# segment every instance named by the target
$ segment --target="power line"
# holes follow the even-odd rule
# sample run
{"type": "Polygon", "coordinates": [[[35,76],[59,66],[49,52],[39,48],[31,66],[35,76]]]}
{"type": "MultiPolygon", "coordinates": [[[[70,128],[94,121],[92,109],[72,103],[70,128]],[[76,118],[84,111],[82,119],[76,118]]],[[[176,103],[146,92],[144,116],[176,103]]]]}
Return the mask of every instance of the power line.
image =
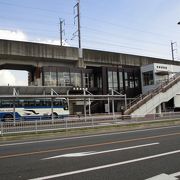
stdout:
{"type": "MultiPolygon", "coordinates": [[[[57,26],[60,24],[56,22],[58,21],[55,21],[51,20],[53,21],[48,21],[43,18],[41,19],[36,19],[38,18],[34,19],[28,18],[24,18],[21,16],[17,17],[19,16],[14,17],[16,16],[10,17],[0,16],[0,19],[4,20],[5,18],[7,21],[14,22],[17,20],[18,22],[22,22],[22,21],[27,23],[28,25],[30,21],[31,22],[36,23],[42,25],[47,25],[47,23],[53,25],[57,25],[57,26]]],[[[67,25],[66,23],[66,26],[73,27],[73,25],[68,23],[67,25]]],[[[2,24],[2,21],[1,22],[2,24]]]]}
{"type": "MultiPolygon", "coordinates": [[[[142,50],[140,49],[136,49],[129,47],[128,49],[132,49],[133,51],[133,49],[136,51],[134,52],[128,50],[127,51],[127,47],[124,47],[126,50],[121,49],[121,51],[119,51],[119,47],[118,45],[113,45],[117,47],[118,47],[118,50],[116,50],[113,48],[112,52],[109,47],[103,48],[103,46],[100,46],[96,47],[96,50],[101,50],[111,52],[122,53],[126,54],[130,54],[142,56],[147,56],[151,57],[155,58],[154,57],[158,58],[159,56],[159,58],[168,59],[170,58],[170,54],[166,56],[165,57],[163,53],[163,55],[157,52],[149,51],[150,50],[146,50],[145,49],[146,53],[142,52],[142,50]],[[140,51],[137,51],[138,50],[140,51]]],[[[88,45],[84,45],[84,48],[91,49],[95,50],[94,49],[94,45],[92,46],[88,45]]],[[[102,44],[104,43],[100,43],[98,44],[102,44]]]]}
{"type": "Polygon", "coordinates": [[[87,41],[90,42],[100,44],[108,45],[120,47],[125,48],[133,49],[137,50],[141,50],[150,52],[154,52],[156,51],[152,51],[148,49],[149,50],[142,48],[134,47],[130,46],[127,46],[127,43],[126,45],[122,44],[124,45],[117,43],[119,44],[111,43],[110,43],[106,41],[107,42],[103,41],[95,41],[87,39],[83,39],[87,42],[87,41]]]}
{"type": "MultiPolygon", "coordinates": [[[[158,33],[147,31],[140,29],[134,28],[127,26],[117,24],[107,21],[100,19],[94,18],[87,16],[83,16],[83,18],[90,19],[94,21],[96,21],[100,23],[107,24],[109,24],[113,26],[117,26],[115,27],[131,30],[136,31],[138,32],[151,34],[159,37],[164,37],[172,39],[169,36],[165,35],[161,34],[163,33],[158,33]]],[[[47,9],[40,8],[28,6],[20,5],[19,3],[19,5],[7,2],[4,2],[0,1],[0,4],[2,4],[10,6],[15,6],[20,8],[33,9],[35,10],[44,11],[52,13],[58,13],[59,15],[59,11],[58,11],[47,9]]],[[[72,16],[72,13],[61,10],[61,12],[63,12],[67,14],[71,14],[72,16]]]]}
{"type": "MultiPolygon", "coordinates": [[[[52,10],[48,9],[38,8],[36,7],[26,6],[18,4],[18,5],[13,3],[5,2],[0,1],[0,4],[3,4],[9,6],[15,6],[19,8],[33,9],[34,10],[43,11],[53,13],[58,13],[59,15],[59,11],[52,10]]],[[[61,10],[61,12],[63,12],[67,14],[71,14],[72,16],[72,13],[61,10]]]]}
{"type": "Polygon", "coordinates": [[[83,16],[83,18],[92,19],[90,20],[97,21],[99,23],[104,24],[108,25],[107,24],[114,26],[119,29],[122,28],[127,30],[139,32],[144,33],[150,34],[155,36],[167,38],[171,38],[170,36],[160,33],[153,32],[149,31],[146,31],[141,29],[133,28],[128,26],[124,26],[119,24],[117,24],[107,21],[100,19],[93,18],[88,16],[83,16]]]}
{"type": "MultiPolygon", "coordinates": [[[[119,38],[121,39],[126,39],[127,40],[128,39],[140,42],[148,43],[152,44],[156,44],[162,46],[167,46],[168,44],[157,42],[142,40],[134,38],[129,38],[131,37],[125,36],[124,35],[119,38]]],[[[113,33],[108,32],[100,30],[87,27],[83,26],[81,27],[84,28],[88,30],[96,32],[100,32],[101,33],[99,36],[98,34],[98,38],[103,35],[102,34],[103,33],[108,34],[117,38],[117,37],[118,36],[113,33]]]]}

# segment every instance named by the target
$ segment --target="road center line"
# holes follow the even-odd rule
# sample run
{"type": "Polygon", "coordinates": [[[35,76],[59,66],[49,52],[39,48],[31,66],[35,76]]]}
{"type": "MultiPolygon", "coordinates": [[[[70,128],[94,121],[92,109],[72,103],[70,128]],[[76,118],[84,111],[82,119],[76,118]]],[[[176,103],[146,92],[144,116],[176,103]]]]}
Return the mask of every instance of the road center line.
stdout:
{"type": "Polygon", "coordinates": [[[144,140],[151,140],[158,139],[160,138],[180,135],[179,131],[178,133],[165,134],[161,135],[145,137],[139,138],[131,139],[116,141],[112,141],[106,142],[95,144],[81,145],[79,146],[67,147],[55,149],[50,149],[38,151],[30,152],[26,152],[17,154],[16,152],[16,154],[12,154],[4,155],[0,156],[0,159],[10,158],[24,156],[34,155],[46,153],[62,151],[72,150],[84,148],[96,147],[108,145],[115,144],[126,143],[139,141],[144,140]]]}
{"type": "Polygon", "coordinates": [[[75,153],[65,154],[57,156],[50,157],[42,159],[42,160],[46,160],[59,158],[64,157],[81,157],[95,155],[108,153],[113,152],[128,150],[133,149],[144,147],[157,145],[160,143],[158,142],[154,143],[146,144],[134,146],[122,148],[109,150],[97,152],[83,152],[75,153]]]}
{"type": "Polygon", "coordinates": [[[121,162],[110,164],[105,165],[101,166],[94,167],[80,170],[68,172],[64,173],[56,174],[48,176],[40,177],[32,179],[29,180],[43,180],[57,178],[71,175],[87,172],[103,169],[117,166],[128,164],[136,162],[138,162],[142,161],[156,158],[170,155],[180,153],[180,150],[175,150],[177,151],[172,151],[168,152],[155,155],[145,157],[141,158],[139,158],[131,160],[121,162]]]}

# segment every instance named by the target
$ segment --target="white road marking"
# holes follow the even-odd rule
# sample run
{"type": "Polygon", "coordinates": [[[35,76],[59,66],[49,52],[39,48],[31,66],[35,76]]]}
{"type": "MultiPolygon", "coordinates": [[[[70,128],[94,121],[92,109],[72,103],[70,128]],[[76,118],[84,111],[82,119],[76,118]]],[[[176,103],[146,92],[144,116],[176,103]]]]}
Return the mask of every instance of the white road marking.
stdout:
{"type": "Polygon", "coordinates": [[[85,152],[73,153],[60,155],[46,158],[45,158],[41,160],[46,160],[59,158],[64,157],[81,157],[95,155],[107,153],[112,152],[127,150],[132,149],[144,147],[150,146],[157,145],[160,143],[158,142],[154,143],[146,144],[134,146],[122,148],[109,150],[97,152],[92,151],[90,152],[85,152]]]}
{"type": "Polygon", "coordinates": [[[128,164],[141,161],[152,159],[156,158],[170,155],[180,153],[180,150],[175,150],[177,151],[173,151],[159,154],[145,157],[141,158],[133,159],[134,160],[129,160],[121,162],[110,164],[105,165],[101,166],[94,167],[80,170],[68,172],[57,174],[41,177],[36,178],[32,179],[29,180],[43,180],[57,178],[71,175],[87,172],[103,169],[117,166],[128,164]]]}
{"type": "Polygon", "coordinates": [[[100,134],[90,135],[84,136],[80,136],[65,138],[48,139],[44,140],[34,141],[18,142],[16,143],[0,144],[0,147],[11,146],[21,145],[32,144],[40,143],[51,142],[61,141],[68,140],[82,139],[87,138],[95,137],[110,136],[115,135],[126,134],[131,133],[142,132],[153,131],[167,129],[179,128],[180,126],[169,126],[171,127],[167,127],[155,128],[145,129],[130,131],[121,132],[107,133],[100,134]]]}
{"type": "Polygon", "coordinates": [[[163,174],[165,173],[158,175],[151,178],[145,179],[148,180],[178,180],[178,178],[175,178],[179,176],[180,176],[180,172],[175,172],[177,173],[169,174],[171,175],[165,174],[163,174]]]}
{"type": "Polygon", "coordinates": [[[176,177],[180,176],[180,172],[177,172],[172,174],[170,175],[176,177]]]}
{"type": "Polygon", "coordinates": [[[148,180],[178,180],[178,179],[170,175],[165,174],[161,174],[156,176],[155,176],[151,178],[145,179],[148,180]]]}

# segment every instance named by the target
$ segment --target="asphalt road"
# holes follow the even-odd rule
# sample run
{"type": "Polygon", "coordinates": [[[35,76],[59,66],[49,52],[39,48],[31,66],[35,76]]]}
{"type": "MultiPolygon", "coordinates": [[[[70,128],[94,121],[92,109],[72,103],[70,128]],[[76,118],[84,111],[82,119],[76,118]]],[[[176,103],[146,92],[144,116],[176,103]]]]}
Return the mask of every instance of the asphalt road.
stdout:
{"type": "Polygon", "coordinates": [[[160,128],[125,132],[124,133],[120,132],[106,134],[86,136],[67,138],[46,139],[40,140],[11,142],[5,143],[6,142],[0,143],[0,180],[33,179],[41,180],[42,179],[82,180],[142,180],[152,178],[152,180],[174,180],[180,178],[180,126],[176,126],[172,127],[160,128]]]}

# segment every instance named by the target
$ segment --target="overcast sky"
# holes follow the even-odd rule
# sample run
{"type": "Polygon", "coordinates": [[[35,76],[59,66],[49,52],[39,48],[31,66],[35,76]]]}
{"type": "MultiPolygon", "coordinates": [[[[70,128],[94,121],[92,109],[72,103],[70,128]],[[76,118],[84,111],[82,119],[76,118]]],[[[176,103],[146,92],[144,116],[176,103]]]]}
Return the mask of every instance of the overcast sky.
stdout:
{"type": "MultiPolygon", "coordinates": [[[[171,59],[171,54],[170,43],[175,41],[174,48],[178,50],[174,52],[176,60],[180,59],[180,24],[178,27],[177,23],[180,19],[180,0],[111,0],[113,1],[105,0],[100,1],[94,0],[80,0],[81,18],[82,46],[84,48],[96,49],[133,54],[171,59]]],[[[69,46],[78,46],[76,36],[72,41],[73,34],[77,29],[77,23],[74,24],[74,17],[76,13],[74,14],[73,8],[77,1],[73,0],[9,0],[11,1],[0,0],[0,38],[5,39],[9,39],[40,42],[52,44],[59,44],[59,18],[65,19],[65,34],[64,39],[69,46]]],[[[5,78],[0,78],[0,85],[27,85],[27,72],[7,71],[0,71],[0,76],[5,78]]]]}

